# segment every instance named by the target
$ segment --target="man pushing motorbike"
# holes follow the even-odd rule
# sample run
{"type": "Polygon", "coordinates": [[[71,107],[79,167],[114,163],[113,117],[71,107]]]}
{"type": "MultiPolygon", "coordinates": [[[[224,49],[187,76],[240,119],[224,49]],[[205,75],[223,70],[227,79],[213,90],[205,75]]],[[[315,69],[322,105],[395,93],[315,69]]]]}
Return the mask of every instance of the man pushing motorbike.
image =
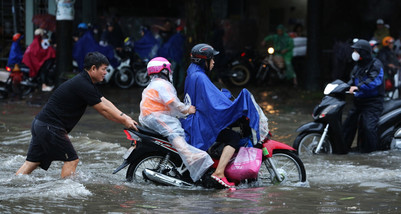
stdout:
{"type": "Polygon", "coordinates": [[[187,74],[184,91],[185,95],[184,102],[188,105],[192,105],[196,107],[196,112],[190,115],[184,120],[180,121],[186,133],[186,140],[194,147],[204,150],[208,150],[216,141],[225,144],[217,167],[211,177],[224,187],[231,187],[235,184],[228,181],[223,172],[235,152],[240,146],[240,134],[228,128],[226,128],[242,117],[247,117],[249,120],[249,125],[253,131],[253,135],[254,143],[264,140],[268,133],[268,126],[267,119],[249,91],[243,89],[236,99],[232,101],[212,83],[207,75],[214,68],[214,56],[220,53],[211,46],[207,44],[198,44],[193,47],[191,51],[191,64],[187,70],[187,74]]]}
{"type": "Polygon", "coordinates": [[[87,106],[91,106],[106,118],[124,125],[126,127],[136,129],[137,122],[122,112],[100,93],[94,84],[103,81],[104,77],[107,72],[106,69],[109,63],[106,57],[98,52],[91,52],[86,55],[84,62],[84,71],[59,86],[51,96],[46,104],[33,121],[31,130],[32,136],[28,151],[26,161],[15,174],[29,174],[39,166],[46,171],[54,160],[65,162],[61,171],[61,177],[63,178],[74,174],[79,161],[78,156],[68,136],[68,134],[78,122],[83,115],[87,106]]]}
{"type": "Polygon", "coordinates": [[[345,144],[346,148],[350,149],[357,130],[358,129],[357,149],[364,153],[368,153],[376,150],[377,148],[379,138],[377,134],[379,118],[383,110],[384,95],[383,66],[380,60],[372,57],[372,52],[371,47],[368,41],[361,39],[351,46],[354,50],[352,57],[356,64],[351,73],[351,80],[347,83],[351,86],[349,90],[350,93],[354,93],[354,106],[350,111],[343,127],[345,144]]]}

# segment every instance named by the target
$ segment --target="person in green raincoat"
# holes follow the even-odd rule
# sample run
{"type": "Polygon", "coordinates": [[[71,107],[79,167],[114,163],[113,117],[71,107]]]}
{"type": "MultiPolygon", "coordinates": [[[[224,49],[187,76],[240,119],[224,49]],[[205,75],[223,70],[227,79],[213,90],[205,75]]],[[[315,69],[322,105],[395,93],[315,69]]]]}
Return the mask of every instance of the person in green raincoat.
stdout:
{"type": "Polygon", "coordinates": [[[282,56],[284,59],[286,68],[285,71],[286,77],[288,80],[292,80],[293,85],[297,87],[297,83],[296,74],[293,68],[292,64],[293,52],[294,44],[293,40],[286,32],[286,30],[284,26],[280,24],[276,27],[277,32],[276,34],[270,35],[265,37],[262,42],[262,46],[265,46],[267,42],[268,43],[272,44],[275,50],[275,54],[282,56]]]}

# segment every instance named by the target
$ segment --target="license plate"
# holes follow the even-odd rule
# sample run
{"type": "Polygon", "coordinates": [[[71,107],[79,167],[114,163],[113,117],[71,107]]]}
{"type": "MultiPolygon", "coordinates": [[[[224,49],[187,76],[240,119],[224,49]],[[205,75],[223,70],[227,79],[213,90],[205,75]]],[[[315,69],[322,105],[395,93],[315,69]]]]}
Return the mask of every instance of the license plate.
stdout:
{"type": "Polygon", "coordinates": [[[123,156],[124,159],[127,159],[131,154],[134,150],[135,148],[135,146],[131,146],[125,153],[123,156]]]}

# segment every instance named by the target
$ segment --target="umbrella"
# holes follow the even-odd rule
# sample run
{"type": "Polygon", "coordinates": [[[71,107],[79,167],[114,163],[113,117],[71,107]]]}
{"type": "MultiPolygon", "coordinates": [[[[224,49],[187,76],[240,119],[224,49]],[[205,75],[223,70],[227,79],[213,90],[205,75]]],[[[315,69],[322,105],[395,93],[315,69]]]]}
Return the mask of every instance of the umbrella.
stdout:
{"type": "Polygon", "coordinates": [[[33,23],[43,29],[48,30],[54,32],[56,31],[56,18],[54,15],[48,14],[38,14],[33,16],[32,21],[33,23]]]}

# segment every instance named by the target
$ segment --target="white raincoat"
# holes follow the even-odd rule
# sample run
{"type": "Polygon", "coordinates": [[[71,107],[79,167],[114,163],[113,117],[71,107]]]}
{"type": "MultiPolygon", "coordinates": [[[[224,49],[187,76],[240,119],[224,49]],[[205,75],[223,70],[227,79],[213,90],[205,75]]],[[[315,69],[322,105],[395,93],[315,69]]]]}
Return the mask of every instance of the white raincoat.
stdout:
{"type": "Polygon", "coordinates": [[[179,154],[188,170],[193,181],[197,181],[213,163],[211,157],[204,151],[189,145],[185,140],[185,134],[180,122],[177,118],[186,116],[190,105],[187,106],[178,99],[176,90],[170,82],[156,76],[153,76],[151,82],[144,90],[142,94],[142,99],[140,105],[140,111],[139,122],[143,125],[155,131],[168,138],[169,141],[179,153],[179,154]]]}

